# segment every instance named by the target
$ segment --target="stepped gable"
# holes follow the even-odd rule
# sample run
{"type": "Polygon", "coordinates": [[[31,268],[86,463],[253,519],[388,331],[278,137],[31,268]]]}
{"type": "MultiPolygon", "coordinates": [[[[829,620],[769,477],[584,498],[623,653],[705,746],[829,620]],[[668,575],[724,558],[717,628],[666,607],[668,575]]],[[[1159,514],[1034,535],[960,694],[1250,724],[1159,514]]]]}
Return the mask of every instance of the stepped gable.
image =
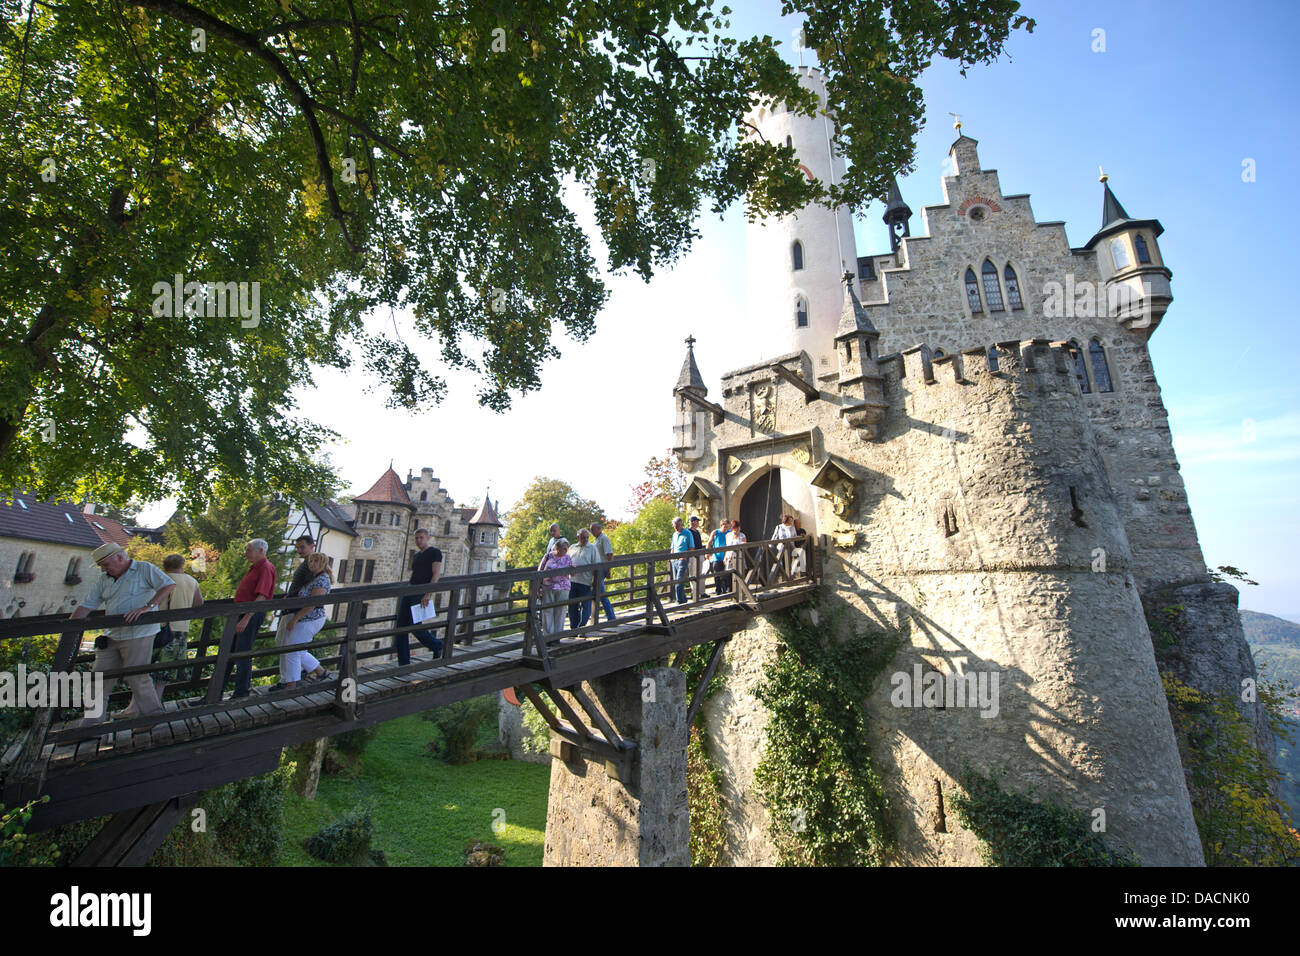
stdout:
{"type": "Polygon", "coordinates": [[[0,537],[18,538],[92,548],[98,548],[104,542],[85,520],[79,506],[70,502],[44,503],[27,494],[14,494],[12,502],[0,503],[0,537]]]}
{"type": "Polygon", "coordinates": [[[353,501],[358,501],[397,504],[413,508],[414,506],[401,480],[391,465],[382,476],[365,492],[354,497],[353,501]]]}

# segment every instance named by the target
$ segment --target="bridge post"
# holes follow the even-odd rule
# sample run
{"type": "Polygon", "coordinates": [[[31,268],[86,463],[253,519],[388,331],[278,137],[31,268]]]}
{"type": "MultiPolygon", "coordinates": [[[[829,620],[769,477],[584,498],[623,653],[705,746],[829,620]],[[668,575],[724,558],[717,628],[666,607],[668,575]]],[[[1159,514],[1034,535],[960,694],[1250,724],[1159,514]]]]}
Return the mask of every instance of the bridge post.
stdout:
{"type": "Polygon", "coordinates": [[[594,706],[601,714],[591,722],[610,726],[624,739],[636,741],[628,759],[613,760],[603,747],[577,745],[552,732],[552,765],[544,855],[544,866],[689,866],[689,825],[686,788],[687,705],[689,696],[683,672],[668,666],[638,671],[627,669],[581,684],[579,695],[559,691],[574,708],[594,706]]]}

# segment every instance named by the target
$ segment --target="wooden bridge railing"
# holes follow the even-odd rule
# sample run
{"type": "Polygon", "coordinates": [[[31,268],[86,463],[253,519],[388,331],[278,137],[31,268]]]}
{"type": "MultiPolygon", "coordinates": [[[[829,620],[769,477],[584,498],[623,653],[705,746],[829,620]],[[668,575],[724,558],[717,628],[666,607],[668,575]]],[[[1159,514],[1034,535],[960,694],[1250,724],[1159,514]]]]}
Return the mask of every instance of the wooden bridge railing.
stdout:
{"type": "MultiPolygon", "coordinates": [[[[227,710],[332,690],[334,711],[345,721],[356,717],[357,685],[484,657],[518,652],[521,661],[546,674],[551,666],[547,648],[559,641],[609,629],[612,622],[602,619],[602,595],[610,600],[618,622],[634,620],[640,626],[673,630],[666,609],[678,587],[690,589],[689,608],[735,603],[758,609],[757,596],[773,588],[810,583],[820,577],[819,550],[810,535],[679,552],[660,551],[622,556],[605,563],[542,571],[526,569],[444,578],[432,585],[391,584],[335,588],[325,595],[239,603],[223,600],[206,602],[202,607],[141,614],[132,624],[168,624],[188,620],[199,625],[194,658],[103,671],[105,688],[113,687],[120,678],[137,674],[170,675],[165,693],[169,699],[203,692],[202,705],[83,726],[74,724],[53,729],[56,720],[70,715],[65,701],[38,710],[22,745],[1,756],[9,763],[20,752],[19,765],[37,760],[43,745],[95,739],[103,734],[146,729],[178,717],[223,716],[227,710]],[[306,649],[332,671],[328,678],[247,698],[221,700],[228,666],[249,659],[253,681],[278,673],[278,657],[306,649]],[[275,627],[258,632],[252,651],[235,651],[236,623],[242,614],[284,613],[317,606],[334,609],[314,640],[304,644],[265,646],[266,639],[275,640],[275,627]],[[442,653],[437,659],[385,664],[373,660],[394,654],[393,638],[410,641],[409,632],[425,629],[442,634],[442,653]],[[553,603],[543,602],[544,580],[577,572],[603,575],[605,584],[588,595],[553,603]],[[433,593],[439,615],[418,624],[397,625],[401,597],[433,593]],[[549,628],[541,611],[590,603],[591,621],[580,627],[549,628]],[[369,616],[369,604],[394,599],[394,612],[369,616]],[[711,563],[718,553],[732,566],[716,575],[711,563]],[[258,659],[277,657],[276,667],[257,667],[258,659]]],[[[124,625],[121,615],[92,614],[79,620],[53,615],[0,622],[0,645],[59,634],[59,641],[49,672],[63,673],[94,661],[94,653],[81,650],[86,633],[124,625]]],[[[110,700],[130,694],[125,690],[112,694],[110,700]]]]}

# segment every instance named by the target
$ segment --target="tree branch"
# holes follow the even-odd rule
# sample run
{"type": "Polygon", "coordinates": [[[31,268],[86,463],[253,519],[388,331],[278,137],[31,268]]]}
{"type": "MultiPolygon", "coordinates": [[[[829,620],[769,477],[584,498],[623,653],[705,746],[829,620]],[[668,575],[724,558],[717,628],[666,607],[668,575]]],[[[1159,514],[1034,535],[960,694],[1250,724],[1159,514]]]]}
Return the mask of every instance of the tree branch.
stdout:
{"type": "Polygon", "coordinates": [[[310,96],[277,55],[262,44],[257,37],[181,0],[138,0],[140,6],[152,9],[173,19],[199,27],[228,40],[251,53],[267,65],[280,81],[301,112],[307,125],[332,217],[338,224],[344,241],[349,251],[356,255],[359,251],[350,234],[335,185],[329,152],[316,115],[316,105],[310,96]]]}

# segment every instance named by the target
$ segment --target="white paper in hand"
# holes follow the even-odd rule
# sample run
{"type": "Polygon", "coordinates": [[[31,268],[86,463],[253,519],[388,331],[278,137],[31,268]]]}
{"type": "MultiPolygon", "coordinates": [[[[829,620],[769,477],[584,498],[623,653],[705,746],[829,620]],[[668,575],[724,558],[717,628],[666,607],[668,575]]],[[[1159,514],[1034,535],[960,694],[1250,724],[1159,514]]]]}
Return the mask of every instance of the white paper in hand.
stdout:
{"type": "Polygon", "coordinates": [[[411,613],[412,623],[418,624],[428,619],[435,617],[437,613],[432,599],[427,607],[421,606],[421,604],[417,603],[411,607],[411,613]]]}

